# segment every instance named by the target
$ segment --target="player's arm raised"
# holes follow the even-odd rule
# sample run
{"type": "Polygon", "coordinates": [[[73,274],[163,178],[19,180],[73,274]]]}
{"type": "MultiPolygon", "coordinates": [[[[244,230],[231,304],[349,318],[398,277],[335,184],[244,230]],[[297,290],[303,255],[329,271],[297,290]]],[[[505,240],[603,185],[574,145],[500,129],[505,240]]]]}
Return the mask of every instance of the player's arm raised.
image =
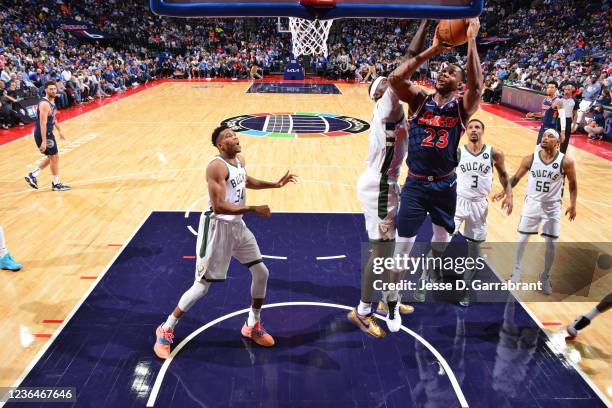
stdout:
{"type": "Polygon", "coordinates": [[[276,182],[272,182],[260,180],[250,176],[247,176],[246,187],[250,189],[264,189],[279,188],[283,187],[290,182],[297,183],[297,175],[292,174],[288,171],[276,182]]]}
{"type": "Polygon", "coordinates": [[[520,165],[514,176],[512,176],[510,180],[510,184],[511,188],[513,188],[517,185],[520,180],[527,172],[531,166],[531,165],[533,161],[533,155],[528,155],[530,156],[525,156],[522,160],[520,165]]]}
{"type": "MultiPolygon", "coordinates": [[[[409,104],[411,111],[416,111],[426,96],[420,87],[409,80],[422,64],[433,57],[451,49],[441,44],[436,35],[434,36],[432,46],[403,62],[391,73],[388,79],[391,87],[399,99],[409,104]]],[[[420,36],[425,36],[427,26],[425,22],[422,22],[416,35],[411,44],[410,48],[417,47],[420,40],[420,36]]]]}
{"type": "Polygon", "coordinates": [[[576,205],[578,188],[577,187],[577,181],[575,167],[575,163],[573,159],[565,156],[563,163],[563,169],[566,176],[568,180],[569,189],[570,193],[570,206],[565,213],[568,217],[570,221],[574,220],[576,216],[576,205]]]}
{"type": "Polygon", "coordinates": [[[479,18],[473,18],[469,20],[469,25],[467,30],[468,46],[466,74],[467,78],[467,88],[463,97],[463,106],[462,119],[465,124],[473,114],[478,110],[481,98],[483,83],[483,76],[477,49],[476,38],[480,28],[479,18]]]}
{"type": "Polygon", "coordinates": [[[270,216],[270,210],[267,205],[255,206],[250,206],[236,205],[225,200],[226,187],[226,178],[228,175],[227,167],[220,160],[213,160],[208,166],[206,172],[206,176],[210,201],[213,208],[214,213],[219,214],[226,214],[233,215],[249,213],[256,213],[262,216],[270,216]]]}
{"type": "Polygon", "coordinates": [[[513,198],[512,187],[510,183],[509,177],[505,167],[505,157],[503,151],[495,149],[493,152],[494,165],[498,173],[498,176],[503,189],[500,193],[495,194],[493,198],[493,202],[503,199],[501,206],[503,210],[504,208],[509,216],[512,212],[513,208],[513,198]]]}
{"type": "MultiPolygon", "coordinates": [[[[264,189],[279,188],[283,187],[290,182],[297,183],[297,176],[288,171],[276,182],[270,182],[262,180],[257,179],[253,177],[247,175],[246,186],[249,189],[253,189],[257,190],[264,189]]],[[[245,160],[242,156],[238,156],[241,162],[246,167],[245,160]]]]}
{"type": "Polygon", "coordinates": [[[42,141],[39,150],[44,153],[47,147],[47,118],[50,113],[50,107],[48,103],[40,103],[39,106],[39,115],[41,138],[42,141]]]}

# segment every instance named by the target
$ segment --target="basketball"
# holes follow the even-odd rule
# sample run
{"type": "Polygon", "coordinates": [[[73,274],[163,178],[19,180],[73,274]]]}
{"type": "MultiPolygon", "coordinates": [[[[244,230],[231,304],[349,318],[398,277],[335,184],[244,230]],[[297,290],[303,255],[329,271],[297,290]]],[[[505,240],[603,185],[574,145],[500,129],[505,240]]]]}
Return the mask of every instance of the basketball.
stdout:
{"type": "Polygon", "coordinates": [[[452,46],[458,46],[467,43],[467,35],[468,21],[463,19],[458,20],[441,20],[438,25],[436,31],[436,35],[441,42],[452,46]]]}

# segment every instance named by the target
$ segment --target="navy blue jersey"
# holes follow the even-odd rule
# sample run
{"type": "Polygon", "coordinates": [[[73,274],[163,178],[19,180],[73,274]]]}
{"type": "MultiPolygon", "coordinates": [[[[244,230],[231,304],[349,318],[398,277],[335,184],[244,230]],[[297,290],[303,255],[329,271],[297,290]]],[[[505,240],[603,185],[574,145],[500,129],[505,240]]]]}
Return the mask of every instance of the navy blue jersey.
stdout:
{"type": "Polygon", "coordinates": [[[44,103],[48,103],[51,107],[51,111],[47,119],[47,136],[52,136],[53,127],[54,127],[56,108],[55,104],[51,103],[48,99],[42,98],[39,103],[39,108],[37,112],[37,118],[35,123],[35,127],[34,134],[41,136],[40,115],[39,117],[40,104],[44,103]]]}
{"type": "Polygon", "coordinates": [[[457,150],[460,139],[465,129],[460,116],[459,104],[463,101],[454,97],[442,106],[438,106],[433,99],[433,95],[429,95],[410,120],[409,139],[409,145],[407,163],[410,171],[418,175],[429,176],[443,176],[453,171],[458,166],[457,150]]]}
{"type": "Polygon", "coordinates": [[[558,123],[558,119],[559,114],[557,109],[553,109],[552,106],[556,101],[558,97],[548,98],[548,97],[543,100],[542,105],[542,111],[543,115],[541,121],[542,127],[547,129],[550,128],[556,128],[558,123]]]}

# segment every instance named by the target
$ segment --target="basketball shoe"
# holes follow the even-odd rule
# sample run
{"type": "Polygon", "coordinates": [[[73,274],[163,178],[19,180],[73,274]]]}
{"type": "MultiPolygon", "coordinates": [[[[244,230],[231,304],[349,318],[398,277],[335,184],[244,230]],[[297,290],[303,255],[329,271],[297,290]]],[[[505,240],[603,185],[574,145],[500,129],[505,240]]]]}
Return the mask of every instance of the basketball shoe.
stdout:
{"type": "Polygon", "coordinates": [[[7,252],[4,257],[0,257],[0,269],[15,271],[22,269],[22,265],[16,262],[8,252],[7,252]]]}
{"type": "Polygon", "coordinates": [[[573,323],[569,325],[566,329],[571,338],[577,336],[579,331],[588,326],[591,322],[591,320],[585,316],[583,315],[579,315],[573,323]]]}
{"type": "MultiPolygon", "coordinates": [[[[414,312],[414,307],[413,307],[409,305],[400,303],[399,309],[399,313],[403,315],[406,314],[410,314],[414,312]]],[[[381,300],[378,304],[376,312],[380,314],[385,315],[388,313],[388,309],[386,303],[385,303],[381,300]]]]}
{"type": "Polygon", "coordinates": [[[33,188],[36,189],[39,189],[36,177],[30,172],[25,177],[26,182],[33,188]]]}
{"type": "Polygon", "coordinates": [[[375,317],[374,317],[373,313],[363,316],[358,314],[356,309],[352,309],[347,315],[347,318],[360,328],[364,332],[374,337],[379,338],[384,338],[386,334],[384,330],[380,326],[377,322],[375,317]]]}
{"type": "Polygon", "coordinates": [[[246,321],[241,330],[242,336],[250,339],[260,346],[265,347],[271,347],[275,345],[274,339],[271,335],[267,333],[260,321],[258,321],[252,326],[248,326],[246,321]]]}
{"type": "Polygon", "coordinates": [[[173,334],[173,329],[165,330],[163,329],[163,325],[159,325],[156,330],[156,341],[154,347],[154,351],[157,356],[162,359],[168,359],[170,356],[170,345],[172,344],[174,335],[173,334]]]}
{"type": "Polygon", "coordinates": [[[72,188],[68,185],[60,182],[56,184],[54,183],[52,183],[52,190],[55,191],[66,191],[71,189],[72,188]]]}

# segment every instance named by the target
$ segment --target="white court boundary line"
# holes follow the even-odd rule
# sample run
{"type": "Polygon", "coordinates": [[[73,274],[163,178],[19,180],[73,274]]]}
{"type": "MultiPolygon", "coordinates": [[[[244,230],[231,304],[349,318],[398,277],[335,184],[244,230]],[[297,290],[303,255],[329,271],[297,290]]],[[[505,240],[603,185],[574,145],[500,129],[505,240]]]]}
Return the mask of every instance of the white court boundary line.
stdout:
{"type": "MultiPolygon", "coordinates": [[[[178,353],[195,337],[204,331],[220,322],[244,313],[248,313],[251,308],[245,308],[222,316],[208,323],[191,333],[177,345],[171,353],[170,358],[165,360],[157,376],[146,405],[148,407],[154,406],[165,375],[171,363],[178,353]]],[[[455,376],[447,362],[439,352],[426,340],[418,334],[402,325],[401,330],[409,334],[426,347],[436,358],[445,371],[462,408],[468,408],[469,406],[455,376]]],[[[299,302],[284,302],[264,305],[263,309],[290,306],[315,306],[350,310],[354,308],[349,306],[330,303],[301,301],[299,302]]],[[[383,317],[373,314],[379,319],[384,320],[383,317]]]]}
{"type": "MultiPolygon", "coordinates": [[[[578,364],[565,356],[563,356],[564,358],[569,364],[581,377],[607,407],[612,407],[612,405],[606,396],[582,370],[578,364]]],[[[515,301],[519,303],[523,309],[537,325],[542,333],[543,332],[548,339],[547,345],[553,353],[557,354],[548,344],[553,344],[553,340],[545,328],[545,327],[529,307],[524,304],[512,291],[508,291],[515,301]]],[[[495,275],[501,282],[505,281],[493,267],[493,266],[486,262],[487,265],[495,275]]]]}
{"type": "MultiPolygon", "coordinates": [[[[123,243],[122,248],[118,251],[88,290],[81,298],[69,314],[65,317],[63,322],[55,331],[52,336],[34,358],[14,383],[12,387],[18,387],[27,376],[42,357],[51,346],[62,331],[96,287],[128,245],[154,211],[150,211],[139,224],[128,239],[123,243]]],[[[0,403],[0,407],[4,407],[5,403],[0,403]]]]}
{"type": "Polygon", "coordinates": [[[324,260],[341,259],[346,258],[346,255],[339,255],[335,256],[326,256],[316,257],[316,260],[324,260]]]}

